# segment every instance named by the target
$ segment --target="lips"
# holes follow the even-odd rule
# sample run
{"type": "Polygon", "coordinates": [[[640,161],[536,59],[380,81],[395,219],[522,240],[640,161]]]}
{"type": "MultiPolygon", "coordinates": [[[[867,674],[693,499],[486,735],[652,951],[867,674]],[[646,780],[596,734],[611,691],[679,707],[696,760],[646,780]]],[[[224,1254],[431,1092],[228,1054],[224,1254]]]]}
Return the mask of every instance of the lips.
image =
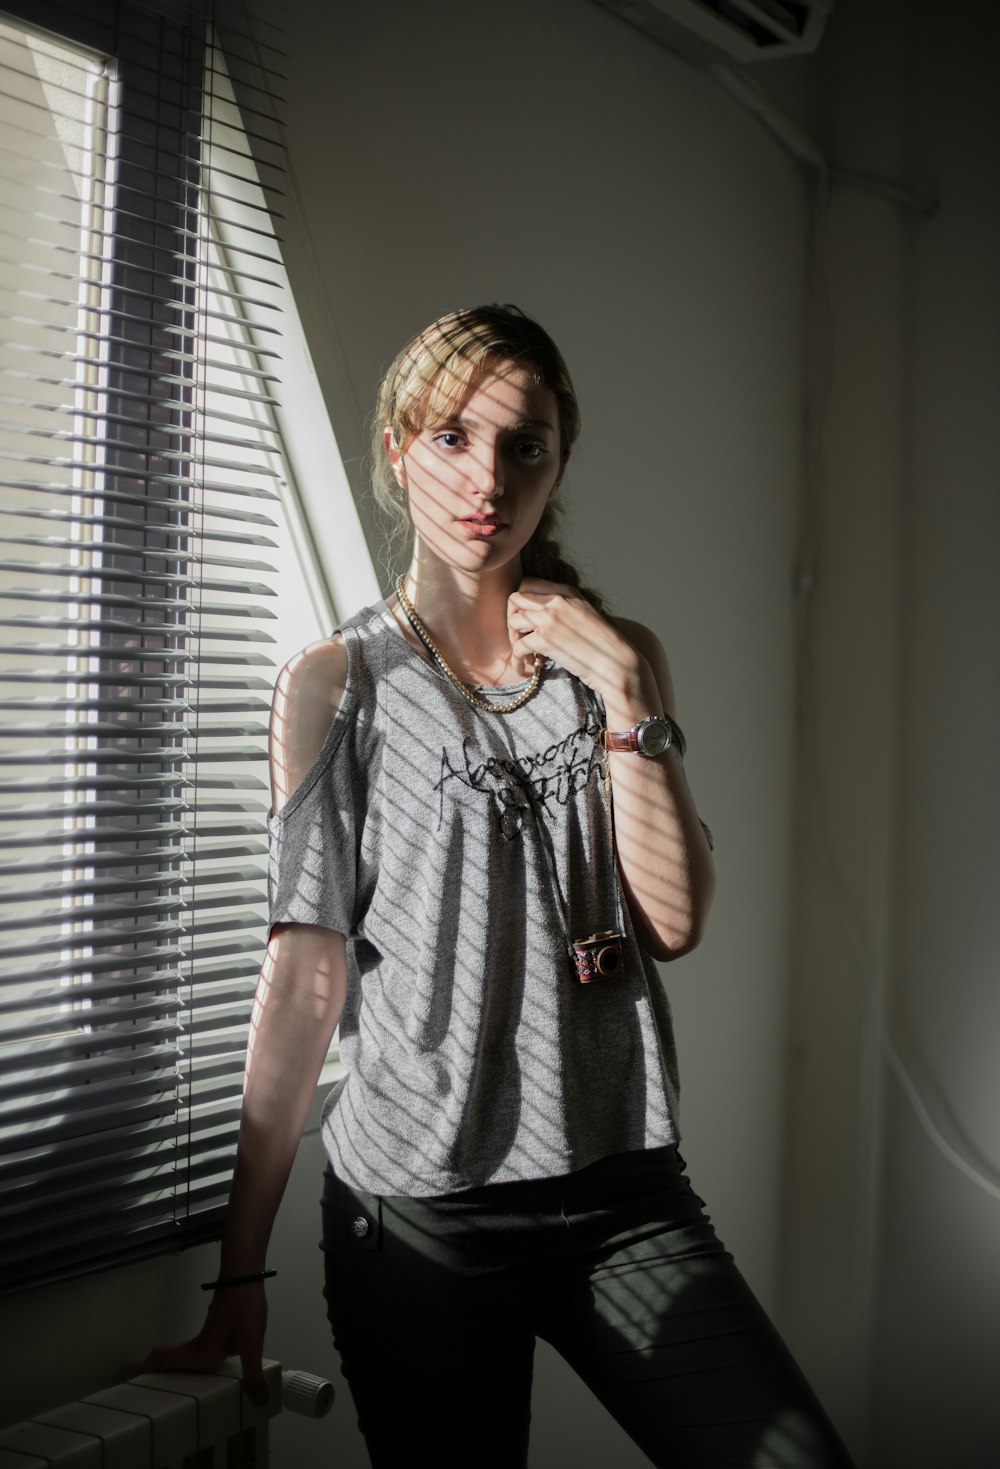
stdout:
{"type": "Polygon", "coordinates": [[[475,537],[490,538],[503,528],[505,522],[496,514],[487,516],[469,516],[461,518],[458,523],[465,529],[468,534],[475,537]]]}

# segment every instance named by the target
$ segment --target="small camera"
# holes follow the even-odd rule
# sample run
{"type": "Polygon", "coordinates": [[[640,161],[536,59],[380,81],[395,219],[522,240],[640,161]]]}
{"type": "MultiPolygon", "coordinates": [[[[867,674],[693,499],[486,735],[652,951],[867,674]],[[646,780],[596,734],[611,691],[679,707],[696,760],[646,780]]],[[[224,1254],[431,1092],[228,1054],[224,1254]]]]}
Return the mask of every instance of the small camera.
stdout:
{"type": "Polygon", "coordinates": [[[572,946],[576,975],[580,983],[588,983],[601,978],[620,976],[624,969],[623,946],[624,935],[615,931],[604,931],[574,942],[572,946]]]}

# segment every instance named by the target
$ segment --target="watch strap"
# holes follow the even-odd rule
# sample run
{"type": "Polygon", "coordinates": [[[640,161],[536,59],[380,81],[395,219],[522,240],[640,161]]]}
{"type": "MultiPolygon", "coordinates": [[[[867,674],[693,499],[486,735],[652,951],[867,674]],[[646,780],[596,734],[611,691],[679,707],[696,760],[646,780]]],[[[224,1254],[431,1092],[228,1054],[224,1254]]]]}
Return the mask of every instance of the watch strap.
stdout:
{"type": "Polygon", "coordinates": [[[613,752],[638,753],[638,725],[628,730],[616,733],[606,729],[600,730],[600,739],[602,746],[606,751],[613,752]]]}
{"type": "Polygon", "coordinates": [[[667,748],[675,748],[682,760],[686,751],[686,741],[679,725],[671,716],[665,714],[661,716],[650,716],[626,731],[614,732],[605,728],[600,731],[599,737],[602,748],[609,752],[640,753],[639,740],[639,731],[642,725],[653,721],[666,725],[670,738],[667,748]]]}

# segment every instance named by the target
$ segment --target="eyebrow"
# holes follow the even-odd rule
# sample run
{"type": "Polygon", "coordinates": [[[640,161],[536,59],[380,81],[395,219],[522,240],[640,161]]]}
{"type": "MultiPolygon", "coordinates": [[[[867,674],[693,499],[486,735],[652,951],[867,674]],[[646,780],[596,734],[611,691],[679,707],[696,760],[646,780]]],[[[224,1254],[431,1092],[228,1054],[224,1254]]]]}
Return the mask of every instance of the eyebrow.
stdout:
{"type": "MultiPolygon", "coordinates": [[[[517,432],[529,429],[546,429],[553,433],[557,432],[556,428],[550,421],[539,418],[525,418],[503,426],[501,431],[508,432],[517,432]]],[[[445,423],[454,423],[476,430],[480,430],[486,427],[482,422],[465,416],[461,414],[457,414],[446,420],[445,423]]]]}

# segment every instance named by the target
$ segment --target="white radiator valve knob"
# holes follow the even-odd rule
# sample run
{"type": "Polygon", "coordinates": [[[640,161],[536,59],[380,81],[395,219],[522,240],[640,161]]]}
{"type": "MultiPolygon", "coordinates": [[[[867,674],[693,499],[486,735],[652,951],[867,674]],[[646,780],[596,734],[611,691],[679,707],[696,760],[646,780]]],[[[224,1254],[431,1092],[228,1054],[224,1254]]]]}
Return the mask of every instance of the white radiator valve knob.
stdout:
{"type": "Polygon", "coordinates": [[[334,1397],[334,1388],[330,1382],[315,1375],[295,1370],[282,1370],[282,1405],[284,1409],[316,1419],[326,1416],[332,1405],[334,1397]]]}

